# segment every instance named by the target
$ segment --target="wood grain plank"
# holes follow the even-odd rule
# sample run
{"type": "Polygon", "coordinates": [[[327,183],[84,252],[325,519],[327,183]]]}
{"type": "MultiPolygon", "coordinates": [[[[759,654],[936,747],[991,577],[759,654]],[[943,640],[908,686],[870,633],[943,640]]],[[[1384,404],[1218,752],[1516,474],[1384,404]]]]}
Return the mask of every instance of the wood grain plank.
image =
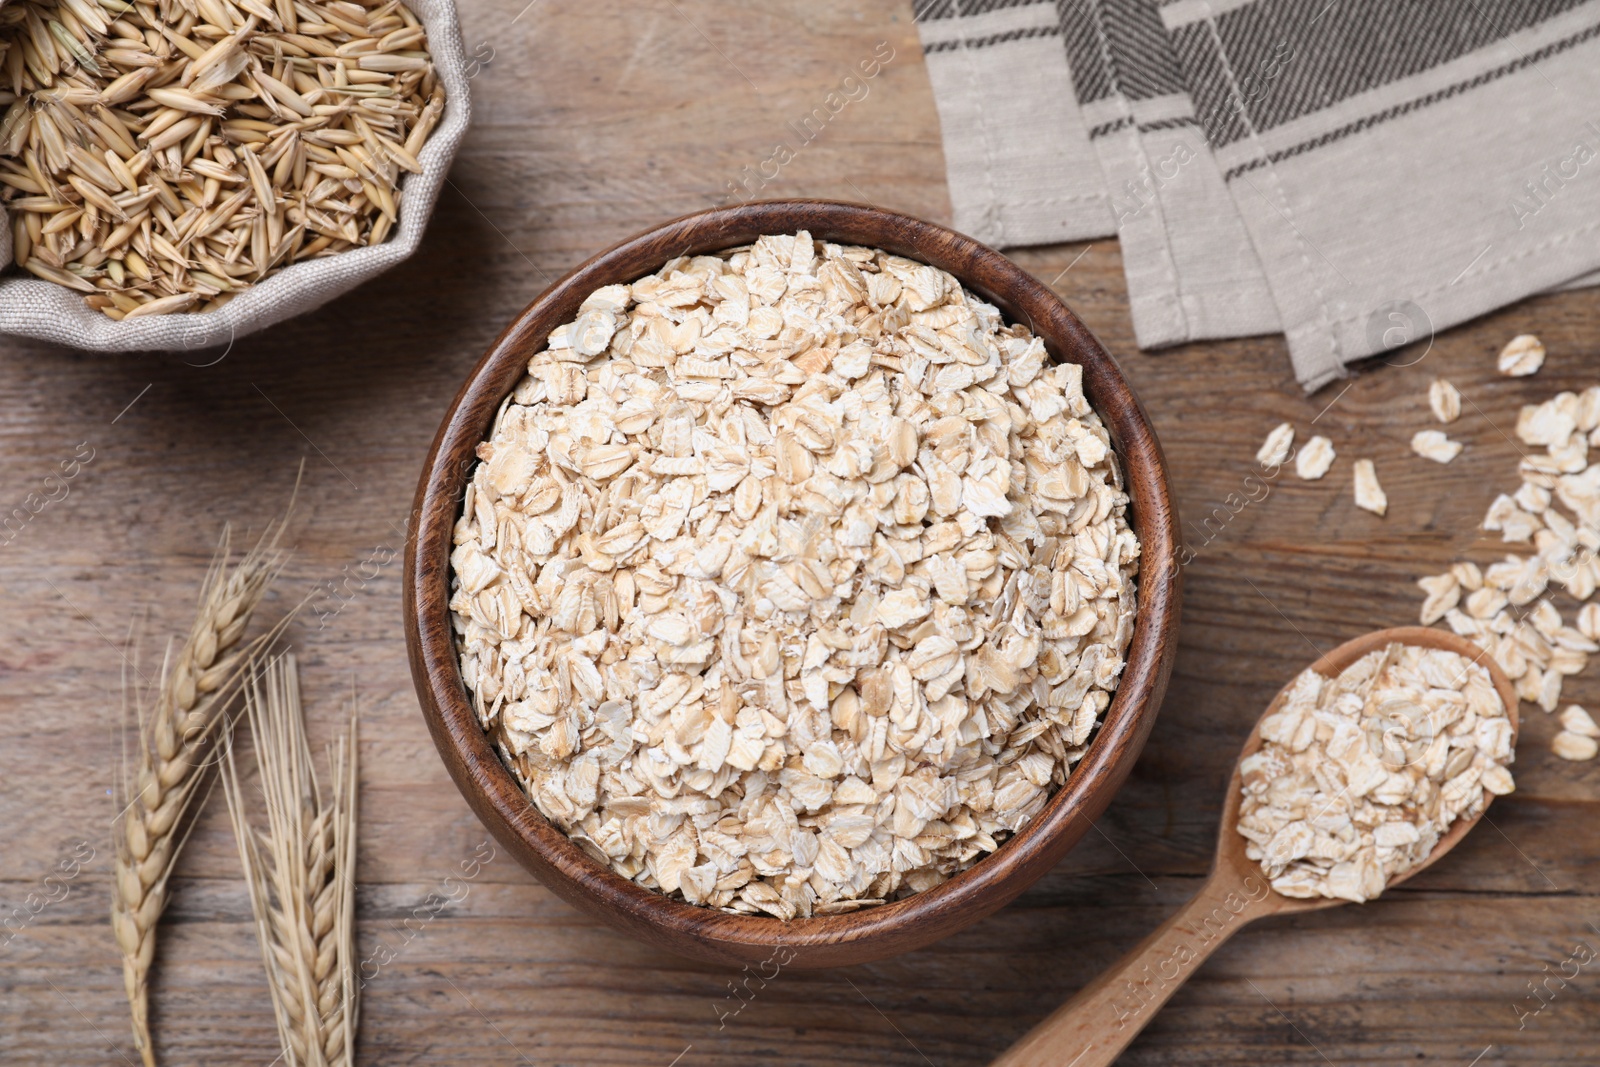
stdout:
{"type": "MultiPolygon", "coordinates": [[[[937,122],[905,3],[539,0],[463,0],[465,43],[497,50],[473,84],[477,118],[419,253],[405,265],[321,310],[237,343],[214,367],[189,366],[177,355],[93,356],[11,339],[0,343],[0,513],[10,511],[83,441],[96,450],[63,499],[43,510],[0,550],[0,921],[82,840],[100,850],[60,900],[0,948],[0,1062],[102,1065],[131,1057],[118,965],[106,928],[111,770],[118,743],[121,656],[130,623],[142,619],[143,670],[182,626],[221,523],[258,530],[287,500],[301,458],[307,465],[279,607],[399,542],[423,455],[450,396],[502,325],[555,277],[603,246],[670,216],[711,205],[881,39],[897,57],[764,192],[859,199],[949,222],[937,122]]],[[[1600,311],[1594,291],[1539,297],[1440,335],[1415,367],[1378,367],[1307,399],[1294,384],[1281,337],[1138,352],[1115,241],[1015,251],[1012,258],[1058,291],[1119,358],[1161,434],[1189,536],[1241,484],[1263,435],[1279,421],[1316,422],[1342,457],[1323,483],[1278,479],[1270,496],[1233,516],[1187,568],[1183,641],[1167,700],[1141,762],[1109,812],[1065,861],[1003,912],[930,949],[865,968],[781,975],[718,1030],[733,973],[652,952],[577,915],[503,857],[484,866],[465,897],[421,924],[414,914],[485,838],[428,742],[404,662],[397,561],[347,589],[348,602],[322,626],[309,615],[296,631],[317,738],[334,730],[353,679],[364,701],[360,947],[399,949],[367,986],[360,1049],[367,1064],[712,1064],[984,1064],[1138,940],[1191,893],[1211,851],[1224,781],[1246,730],[1271,694],[1314,653],[1367,629],[1415,620],[1415,579],[1465,555],[1486,562],[1501,553],[1476,527],[1494,492],[1515,486],[1517,406],[1600,380],[1600,311]],[[1426,386],[1443,373],[1475,404],[1450,431],[1468,447],[1448,468],[1409,456],[1409,433],[1428,425],[1426,386]],[[1491,362],[1503,340],[1528,329],[1545,337],[1551,359],[1532,379],[1500,379],[1491,362]],[[1349,459],[1373,457],[1393,502],[1386,520],[1356,510],[1349,498],[1349,459]]],[[[1564,764],[1549,755],[1550,719],[1528,712],[1514,793],[1448,859],[1384,901],[1248,928],[1205,966],[1122,1058],[1127,1065],[1436,1063],[1478,1067],[1592,1063],[1600,1018],[1589,1003],[1589,970],[1520,1029],[1513,1007],[1582,940],[1600,947],[1600,766],[1564,764]]],[[[168,1065],[271,1061],[275,1040],[226,815],[208,809],[184,858],[155,982],[158,1040],[168,1065]]],[[[1600,705],[1594,669],[1570,684],[1577,701],[1600,705]]]]}

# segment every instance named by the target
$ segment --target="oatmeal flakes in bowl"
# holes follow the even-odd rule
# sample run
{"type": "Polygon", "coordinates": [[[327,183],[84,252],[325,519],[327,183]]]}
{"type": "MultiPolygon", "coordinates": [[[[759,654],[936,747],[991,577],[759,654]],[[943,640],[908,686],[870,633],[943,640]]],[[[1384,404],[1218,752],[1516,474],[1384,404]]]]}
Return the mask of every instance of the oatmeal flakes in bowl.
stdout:
{"type": "MultiPolygon", "coordinates": [[[[814,949],[810,963],[865,958],[939,936],[930,915],[950,929],[1004,903],[1072,844],[1074,813],[1101,810],[1141,743],[1170,657],[1149,631],[1163,629],[1177,594],[1169,512],[1140,513],[1153,488],[1137,404],[1105,389],[1109,359],[1058,359],[1052,350],[1093,340],[1025,326],[1042,314],[1008,309],[977,261],[970,280],[901,235],[858,223],[870,208],[761,205],[792,224],[730,233],[728,211],[683,219],[702,243],[628,271],[627,244],[595,260],[534,305],[538,326],[507,333],[458,402],[425,476],[407,593],[420,687],[440,748],[485,820],[525,842],[528,865],[568,896],[680,950],[729,959],[773,938],[814,949]],[[448,525],[428,514],[447,437],[458,472],[448,525]],[[517,821],[539,820],[540,834],[507,826],[508,785],[524,797],[517,821]],[[1147,714],[1127,720],[1128,685],[1147,714]],[[456,765],[472,732],[473,767],[456,765]]],[[[916,222],[959,252],[988,251],[916,222]]]]}
{"type": "Polygon", "coordinates": [[[452,610],[473,703],[541,812],[619,874],[694,903],[790,918],[848,910],[930,887],[971,863],[1033,817],[1079,757],[1120,676],[1133,623],[1138,552],[1108,435],[1081,391],[1081,366],[1045,363],[1044,343],[931,267],[875,250],[819,242],[803,230],[714,256],[682,257],[635,283],[598,288],[534,359],[484,443],[455,536],[452,610]]]}

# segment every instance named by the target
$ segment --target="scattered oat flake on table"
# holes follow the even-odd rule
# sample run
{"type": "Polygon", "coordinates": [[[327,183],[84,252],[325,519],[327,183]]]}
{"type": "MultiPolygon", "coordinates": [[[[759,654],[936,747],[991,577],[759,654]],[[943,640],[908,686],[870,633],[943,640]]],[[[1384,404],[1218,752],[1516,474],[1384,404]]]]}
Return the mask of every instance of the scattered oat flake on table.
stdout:
{"type": "Polygon", "coordinates": [[[1451,423],[1459,417],[1461,412],[1461,397],[1459,391],[1448,381],[1442,378],[1436,378],[1429,387],[1429,404],[1434,415],[1441,423],[1451,423]]]}
{"type": "Polygon", "coordinates": [[[1565,392],[1540,405],[1525,405],[1520,409],[1516,429],[1517,436],[1526,444],[1542,447],[1567,448],[1577,428],[1579,403],[1576,394],[1565,392]]]}
{"type": "Polygon", "coordinates": [[[1414,434],[1411,440],[1411,448],[1419,456],[1443,464],[1448,464],[1459,454],[1463,446],[1458,442],[1450,440],[1443,431],[1436,430],[1423,430],[1414,434]]]}
{"type": "Polygon", "coordinates": [[[1318,435],[1312,437],[1296,455],[1296,473],[1302,480],[1317,480],[1323,477],[1330,468],[1336,454],[1331,441],[1327,437],[1318,435]]]}
{"type": "Polygon", "coordinates": [[[1474,817],[1492,796],[1511,792],[1512,729],[1505,707],[1486,669],[1453,652],[1394,644],[1363,657],[1332,679],[1308,669],[1290,687],[1281,705],[1258,724],[1263,747],[1240,762],[1242,800],[1237,830],[1247,840],[1246,855],[1258,863],[1276,891],[1290,897],[1336,897],[1360,902],[1378,896],[1391,881],[1422,863],[1456,819],[1474,817]]]}
{"type": "Polygon", "coordinates": [[[1563,730],[1584,736],[1600,738],[1600,728],[1587,711],[1580,705],[1572,704],[1563,709],[1559,716],[1559,720],[1563,730]]]}
{"type": "Polygon", "coordinates": [[[1491,532],[1497,532],[1503,529],[1506,518],[1518,510],[1516,502],[1510,495],[1502,493],[1495,498],[1486,512],[1481,524],[1483,530],[1491,532]]]}
{"type": "Polygon", "coordinates": [[[1294,439],[1294,429],[1291,423],[1286,422],[1280,424],[1269,433],[1256,455],[1257,462],[1264,467],[1279,467],[1286,461],[1294,439]]]}
{"type": "Polygon", "coordinates": [[[1552,744],[1552,753],[1563,760],[1578,762],[1592,760],[1600,751],[1600,743],[1593,737],[1564,730],[1556,734],[1552,744]]]}
{"type": "Polygon", "coordinates": [[[1546,354],[1545,349],[1538,337],[1530,334],[1517,335],[1503,348],[1498,357],[1497,364],[1499,372],[1505,375],[1517,377],[1532,375],[1542,367],[1546,354]]]}
{"type": "Polygon", "coordinates": [[[1538,532],[1544,528],[1545,524],[1540,515],[1523,510],[1518,499],[1502,494],[1493,502],[1482,523],[1482,529],[1491,532],[1500,532],[1504,543],[1527,543],[1538,532]]]}
{"type": "MultiPolygon", "coordinates": [[[[1553,714],[1559,706],[1565,678],[1584,672],[1591,656],[1600,652],[1600,604],[1586,603],[1600,587],[1600,468],[1588,465],[1589,425],[1600,425],[1600,386],[1581,393],[1563,392],[1540,404],[1524,407],[1516,431],[1523,442],[1543,450],[1524,454],[1517,467],[1522,483],[1514,493],[1498,495],[1483,518],[1483,529],[1501,533],[1503,542],[1531,545],[1532,555],[1511,554],[1483,568],[1462,560],[1449,569],[1461,588],[1456,594],[1442,575],[1419,580],[1425,599],[1419,614],[1425,622],[1441,618],[1454,631],[1486,649],[1514,683],[1519,697],[1553,714]],[[1558,586],[1582,604],[1570,626],[1546,594],[1558,586]]],[[[1563,733],[1574,736],[1559,742],[1570,758],[1587,759],[1593,720],[1576,704],[1562,711],[1563,733]]]]}
{"type": "Polygon", "coordinates": [[[1465,605],[1468,613],[1476,618],[1486,620],[1494,617],[1502,611],[1508,602],[1506,594],[1498,588],[1484,587],[1475,591],[1468,597],[1465,605]]]}
{"type": "Polygon", "coordinates": [[[1551,499],[1550,490],[1533,482],[1525,482],[1512,498],[1517,506],[1531,515],[1536,514],[1541,514],[1549,510],[1551,499]]]}
{"type": "Polygon", "coordinates": [[[1443,574],[1421,578],[1417,583],[1428,595],[1420,612],[1421,625],[1431,625],[1445,617],[1448,612],[1457,607],[1461,596],[1461,585],[1455,574],[1448,572],[1443,574]]]}
{"type": "Polygon", "coordinates": [[[1355,460],[1353,467],[1354,498],[1357,506],[1382,517],[1386,513],[1387,497],[1377,479],[1373,461],[1366,459],[1355,460]]]}
{"type": "Polygon", "coordinates": [[[1600,605],[1594,604],[1586,604],[1579,612],[1576,620],[1579,631],[1586,637],[1592,640],[1600,640],[1600,605]]]}
{"type": "Polygon", "coordinates": [[[1591,386],[1578,395],[1576,410],[1577,428],[1585,434],[1592,434],[1596,429],[1600,429],[1600,386],[1591,386]]]}

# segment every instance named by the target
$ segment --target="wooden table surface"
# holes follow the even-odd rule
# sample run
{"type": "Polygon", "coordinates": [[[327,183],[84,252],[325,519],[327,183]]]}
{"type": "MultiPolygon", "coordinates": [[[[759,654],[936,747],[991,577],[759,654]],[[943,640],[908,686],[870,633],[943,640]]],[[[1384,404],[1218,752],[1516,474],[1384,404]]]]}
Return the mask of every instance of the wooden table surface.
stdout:
{"type": "MultiPolygon", "coordinates": [[[[1141,353],[1134,346],[1116,242],[1022,250],[1014,258],[1057,289],[1120,358],[1161,434],[1196,559],[1188,566],[1181,654],[1144,758],[1094,834],[1013,906],[930,950],[833,973],[785,972],[730,1018],[729,972],[651,951],[576,914],[489,845],[428,740],[406,668],[396,558],[422,457],[450,396],[501,325],[559,274],[604,245],[668,217],[725,201],[743,167],[755,167],[882,40],[895,58],[762,192],[864,200],[949,221],[937,121],[906,2],[462,0],[465,44],[485,62],[473,81],[475,121],[420,251],[408,264],[317,312],[237,343],[227,354],[104,356],[9,339],[0,344],[0,512],[20,505],[62,461],[91,454],[69,489],[0,546],[0,916],[25,915],[60,861],[83,860],[66,896],[23,921],[0,953],[0,1062],[67,1065],[135,1062],[108,916],[113,773],[127,725],[119,698],[128,630],[142,621],[141,671],[155,672],[165,636],[183,629],[221,524],[256,531],[280,510],[305,459],[292,562],[273,596],[278,608],[335,582],[346,600],[295,628],[316,738],[331,735],[353,682],[363,704],[359,943],[368,963],[358,1047],[372,1064],[984,1064],[1138,940],[1193,891],[1211,855],[1224,781],[1245,733],[1273,691],[1319,651],[1366,630],[1415,620],[1415,579],[1465,555],[1487,563],[1501,555],[1476,524],[1494,493],[1515,487],[1517,406],[1595,381],[1600,299],[1593,290],[1538,298],[1440,335],[1416,366],[1374,368],[1307,399],[1294,384],[1281,337],[1141,353]],[[1279,478],[1265,499],[1229,510],[1264,432],[1285,418],[1304,429],[1316,416],[1342,457],[1324,482],[1279,478]],[[1455,380],[1469,403],[1452,432],[1467,450],[1447,468],[1410,455],[1409,434],[1427,425],[1426,385],[1438,373],[1455,380]],[[1538,376],[1513,381],[1492,372],[1498,345],[1525,329],[1542,334],[1552,355],[1538,376]],[[1374,457],[1392,503],[1384,520],[1352,507],[1349,459],[1374,457]]],[[[1519,789],[1444,863],[1377,902],[1248,927],[1206,964],[1124,1056],[1123,1064],[1593,1064],[1600,1031],[1594,962],[1565,984],[1580,944],[1600,947],[1600,763],[1565,764],[1548,753],[1553,720],[1531,709],[1516,770],[1519,789]]],[[[210,804],[179,866],[154,980],[154,1023],[163,1064],[271,1063],[278,1045],[224,805],[210,804]]],[[[1600,683],[1582,675],[1567,690],[1579,702],[1600,701],[1600,683]]]]}

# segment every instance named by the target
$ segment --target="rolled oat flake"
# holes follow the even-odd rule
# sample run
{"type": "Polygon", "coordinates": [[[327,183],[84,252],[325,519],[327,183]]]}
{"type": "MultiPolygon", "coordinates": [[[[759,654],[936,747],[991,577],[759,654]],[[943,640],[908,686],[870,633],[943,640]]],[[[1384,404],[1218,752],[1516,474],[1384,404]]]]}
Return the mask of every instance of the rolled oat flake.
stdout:
{"type": "Polygon", "coordinates": [[[678,258],[636,283],[599,288],[535,356],[483,444],[454,537],[452,605],[464,677],[481,720],[541,812],[614,872],[693,904],[786,918],[842,912],[927,889],[977,860],[1035,817],[1084,751],[1117,686],[1133,625],[1139,544],[1126,520],[1127,497],[1108,433],[1083,393],[1081,366],[1050,362],[1042,342],[936,268],[880,251],[821,242],[802,232],[711,255],[678,258]]]}

